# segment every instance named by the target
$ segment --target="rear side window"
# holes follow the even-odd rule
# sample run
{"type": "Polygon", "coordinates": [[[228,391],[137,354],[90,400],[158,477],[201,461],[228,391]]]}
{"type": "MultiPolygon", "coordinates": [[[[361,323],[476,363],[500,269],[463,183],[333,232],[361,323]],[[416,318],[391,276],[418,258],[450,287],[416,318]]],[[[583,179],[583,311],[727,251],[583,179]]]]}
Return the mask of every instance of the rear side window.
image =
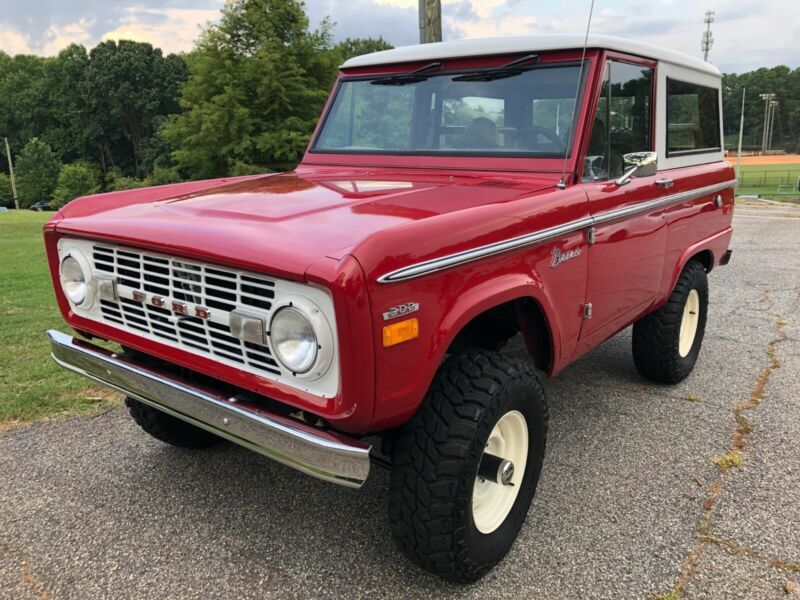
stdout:
{"type": "Polygon", "coordinates": [[[667,78],[667,157],[720,151],[721,147],[719,119],[719,94],[717,89],[667,78]]]}

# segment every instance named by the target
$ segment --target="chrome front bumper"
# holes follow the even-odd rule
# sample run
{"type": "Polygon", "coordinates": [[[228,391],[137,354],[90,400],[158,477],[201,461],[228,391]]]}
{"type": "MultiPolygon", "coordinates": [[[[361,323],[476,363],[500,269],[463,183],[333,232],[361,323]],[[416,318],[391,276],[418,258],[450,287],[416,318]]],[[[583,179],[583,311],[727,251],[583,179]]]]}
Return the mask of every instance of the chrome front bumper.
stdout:
{"type": "Polygon", "coordinates": [[[217,390],[162,371],[134,358],[122,356],[51,329],[47,334],[51,341],[53,359],[61,366],[114,389],[155,408],[312,476],[348,487],[358,488],[367,480],[370,467],[370,445],[333,432],[320,429],[274,413],[235,397],[230,397],[217,390]]]}

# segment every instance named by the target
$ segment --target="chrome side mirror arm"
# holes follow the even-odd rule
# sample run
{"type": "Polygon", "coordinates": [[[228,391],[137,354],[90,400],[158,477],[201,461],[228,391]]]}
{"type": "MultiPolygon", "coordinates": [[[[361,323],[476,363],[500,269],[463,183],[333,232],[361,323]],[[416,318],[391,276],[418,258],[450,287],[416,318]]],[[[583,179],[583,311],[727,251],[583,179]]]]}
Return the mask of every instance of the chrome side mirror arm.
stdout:
{"type": "Polygon", "coordinates": [[[639,165],[634,165],[624,172],[621,176],[614,180],[615,184],[620,187],[629,184],[633,175],[639,170],[639,165]]]}
{"type": "Polygon", "coordinates": [[[657,171],[657,152],[645,151],[647,152],[640,152],[628,153],[623,156],[624,164],[628,167],[621,176],[614,180],[617,186],[622,186],[627,185],[635,174],[641,177],[647,177],[656,175],[657,171]]]}

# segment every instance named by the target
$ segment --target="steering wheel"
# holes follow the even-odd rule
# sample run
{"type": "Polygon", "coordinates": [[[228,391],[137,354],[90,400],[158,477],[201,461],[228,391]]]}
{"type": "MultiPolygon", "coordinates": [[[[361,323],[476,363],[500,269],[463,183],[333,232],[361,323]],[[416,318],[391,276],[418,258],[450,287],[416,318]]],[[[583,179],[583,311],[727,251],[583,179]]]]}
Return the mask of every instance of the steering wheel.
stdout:
{"type": "Polygon", "coordinates": [[[531,126],[518,131],[511,137],[509,145],[517,148],[534,149],[542,145],[537,142],[538,135],[544,136],[556,146],[559,153],[565,151],[565,144],[555,132],[547,128],[539,126],[531,126]]]}

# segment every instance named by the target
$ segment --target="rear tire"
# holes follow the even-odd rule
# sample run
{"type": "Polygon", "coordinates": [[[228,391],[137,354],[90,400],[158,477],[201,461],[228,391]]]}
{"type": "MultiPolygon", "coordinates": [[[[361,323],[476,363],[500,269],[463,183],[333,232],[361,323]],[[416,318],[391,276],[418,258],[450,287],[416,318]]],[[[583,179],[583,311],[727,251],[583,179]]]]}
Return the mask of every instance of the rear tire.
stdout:
{"type": "Polygon", "coordinates": [[[691,373],[697,360],[703,340],[708,308],[708,283],[705,268],[697,261],[692,260],[685,266],[667,303],[656,311],[644,317],[634,324],[632,346],[634,362],[637,370],[644,377],[660,383],[673,384],[680,382],[691,373]]]}
{"type": "Polygon", "coordinates": [[[393,448],[393,465],[390,480],[389,514],[393,537],[403,553],[426,570],[451,581],[466,583],[479,579],[507,554],[514,542],[524,521],[536,490],[544,455],[548,416],[543,392],[532,365],[493,351],[477,350],[449,358],[440,369],[419,411],[399,433],[393,448]],[[477,474],[484,452],[514,462],[512,486],[491,482],[477,474]]]}
{"type": "Polygon", "coordinates": [[[125,403],[131,416],[142,429],[154,438],[171,445],[178,447],[192,449],[200,449],[209,447],[223,441],[217,436],[131,398],[127,396],[125,403]]]}

